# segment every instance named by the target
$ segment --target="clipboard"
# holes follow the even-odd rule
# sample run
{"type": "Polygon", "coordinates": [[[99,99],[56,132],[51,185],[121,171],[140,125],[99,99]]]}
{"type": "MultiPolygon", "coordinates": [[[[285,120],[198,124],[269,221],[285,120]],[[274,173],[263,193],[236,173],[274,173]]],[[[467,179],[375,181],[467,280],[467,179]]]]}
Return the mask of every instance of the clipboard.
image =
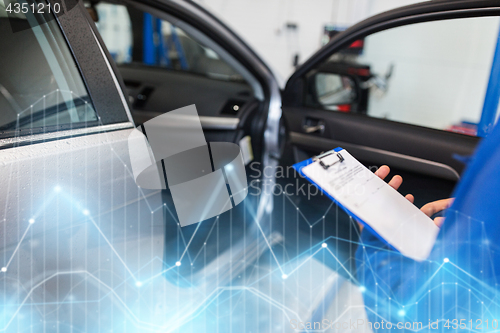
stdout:
{"type": "Polygon", "coordinates": [[[330,151],[293,165],[300,175],[316,186],[349,215],[361,223],[370,231],[388,245],[405,256],[418,261],[424,260],[429,256],[440,229],[435,225],[433,221],[394,189],[359,162],[343,148],[339,147],[330,151]]]}

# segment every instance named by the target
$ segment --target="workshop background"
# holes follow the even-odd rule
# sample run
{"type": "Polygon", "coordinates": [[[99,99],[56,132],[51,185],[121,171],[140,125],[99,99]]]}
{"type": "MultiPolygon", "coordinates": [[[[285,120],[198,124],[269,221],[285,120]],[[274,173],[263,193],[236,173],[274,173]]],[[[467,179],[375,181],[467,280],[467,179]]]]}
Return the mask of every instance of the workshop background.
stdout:
{"type": "Polygon", "coordinates": [[[307,59],[329,40],[325,38],[325,28],[344,29],[364,19],[391,9],[419,2],[414,0],[270,0],[196,0],[200,5],[208,9],[242,37],[253,49],[258,51],[259,55],[285,80],[294,72],[293,62],[297,54],[299,64],[307,59]]]}

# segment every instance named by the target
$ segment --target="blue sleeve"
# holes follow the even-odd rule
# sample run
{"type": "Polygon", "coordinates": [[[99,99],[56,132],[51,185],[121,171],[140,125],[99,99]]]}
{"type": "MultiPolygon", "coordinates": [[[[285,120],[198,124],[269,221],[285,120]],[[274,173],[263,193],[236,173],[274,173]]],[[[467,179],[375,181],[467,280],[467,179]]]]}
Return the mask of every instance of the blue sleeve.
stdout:
{"type": "MultiPolygon", "coordinates": [[[[378,325],[377,332],[392,332],[398,324],[402,327],[406,324],[409,332],[414,332],[420,324],[422,329],[440,332],[451,332],[457,329],[461,319],[471,325],[471,319],[474,327],[481,321],[485,329],[484,323],[489,322],[500,322],[500,302],[493,301],[499,297],[496,287],[491,287],[492,283],[487,276],[492,269],[488,259],[488,254],[484,248],[485,244],[478,244],[471,238],[457,242],[459,235],[468,234],[474,237],[473,229],[480,229],[481,225],[471,225],[470,219],[453,224],[446,231],[442,230],[429,259],[422,262],[417,262],[403,256],[398,252],[391,249],[366,229],[362,233],[356,255],[358,283],[362,292],[369,321],[378,325]],[[475,269],[484,276],[483,280],[473,277],[469,272],[475,269]],[[485,300],[490,300],[488,306],[483,305],[485,300]],[[468,246],[468,251],[463,251],[463,246],[468,246]],[[385,324],[383,329],[381,325],[382,320],[385,324]],[[445,253],[454,255],[447,257],[445,253]],[[387,323],[393,327],[388,329],[387,323]]],[[[490,259],[496,253],[490,253],[490,259]]]]}
{"type": "MultiPolygon", "coordinates": [[[[500,206],[498,196],[500,185],[500,127],[498,124],[487,138],[482,141],[454,193],[455,202],[446,215],[446,219],[428,261],[419,263],[403,257],[398,253],[390,250],[367,230],[363,231],[360,245],[356,254],[358,270],[357,275],[370,321],[379,323],[383,320],[394,326],[399,323],[408,324],[412,327],[407,331],[453,332],[457,331],[480,332],[498,331],[500,327],[500,206]],[[462,322],[466,327],[456,327],[462,322]]],[[[374,326],[374,331],[395,331],[383,327],[378,329],[374,326]]]]}
{"type": "MultiPolygon", "coordinates": [[[[415,289],[409,281],[409,279],[417,279],[415,273],[426,269],[427,263],[419,263],[405,257],[389,247],[375,236],[368,230],[365,229],[361,234],[360,243],[356,252],[357,272],[357,277],[363,296],[368,317],[371,323],[391,322],[397,325],[397,323],[409,315],[410,308],[408,304],[415,293],[415,289]]],[[[383,331],[381,328],[377,331],[383,331]]]]}

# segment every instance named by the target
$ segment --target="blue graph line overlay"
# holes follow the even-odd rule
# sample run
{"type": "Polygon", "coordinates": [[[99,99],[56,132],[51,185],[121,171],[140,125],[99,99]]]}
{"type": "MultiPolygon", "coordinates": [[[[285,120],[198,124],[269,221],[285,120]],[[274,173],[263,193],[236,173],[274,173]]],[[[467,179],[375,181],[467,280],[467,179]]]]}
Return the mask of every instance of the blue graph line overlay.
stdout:
{"type": "MultiPolygon", "coordinates": [[[[413,308],[418,304],[436,295],[441,298],[449,289],[458,294],[466,293],[471,302],[480,302],[483,311],[478,318],[495,318],[498,307],[497,290],[481,281],[479,277],[474,277],[447,259],[442,262],[430,261],[426,263],[429,270],[425,275],[429,277],[424,283],[416,288],[412,298],[408,300],[399,299],[397,293],[389,293],[383,286],[385,281],[379,278],[379,270],[369,266],[370,277],[374,279],[376,288],[367,290],[362,279],[360,281],[347,270],[327,244],[333,237],[328,238],[286,262],[279,262],[272,246],[269,247],[276,265],[258,279],[246,285],[217,286],[208,292],[198,285],[192,285],[190,292],[197,302],[191,303],[190,309],[167,324],[159,324],[141,319],[141,310],[128,304],[118,291],[124,287],[137,289],[137,298],[141,297],[142,290],[155,287],[159,283],[166,283],[163,274],[168,270],[174,270],[181,265],[165,263],[157,256],[136,270],[130,268],[96,221],[91,212],[79,204],[60,187],[56,187],[46,198],[45,202],[27,222],[21,238],[1,270],[4,274],[8,273],[15,257],[19,255],[19,249],[28,242],[31,228],[38,223],[39,216],[55,201],[71,205],[80,212],[81,225],[93,228],[112,252],[126,273],[124,280],[113,286],[106,284],[94,273],[85,270],[57,271],[27,289],[24,297],[18,302],[4,304],[4,325],[1,330],[6,332],[25,308],[72,305],[84,303],[88,305],[103,303],[110,299],[121,305],[125,316],[137,329],[152,331],[174,331],[204,315],[208,309],[221,307],[221,303],[226,306],[230,299],[236,299],[244,295],[254,297],[283,312],[287,318],[301,318],[293,309],[287,308],[286,304],[273,299],[261,291],[258,286],[261,281],[268,278],[285,281],[292,278],[302,269],[309,269],[308,264],[313,259],[326,254],[338,261],[339,267],[349,275],[352,283],[356,284],[366,299],[376,299],[378,306],[385,304],[386,311],[368,307],[367,311],[388,322],[394,314],[403,318],[411,318],[413,308]],[[92,282],[100,286],[105,292],[95,299],[89,298],[77,300],[68,293],[62,299],[51,302],[35,302],[31,296],[38,290],[45,288],[47,283],[68,276],[78,276],[81,280],[81,284],[92,282]],[[169,267],[156,271],[147,270],[156,261],[158,267],[169,267]],[[384,313],[390,314],[384,318],[384,313]]],[[[363,243],[358,243],[366,257],[371,252],[384,252],[393,257],[391,260],[406,260],[397,253],[385,247],[378,247],[363,243]]],[[[183,261],[192,238],[188,242],[177,263],[183,261]]],[[[153,215],[163,210],[161,206],[151,211],[153,215]]],[[[367,266],[374,263],[369,260],[364,260],[367,266]]],[[[318,223],[306,221],[311,227],[318,223]]],[[[439,318],[440,322],[445,323],[447,318],[439,318]]],[[[428,325],[424,325],[421,329],[428,329],[428,325]]],[[[483,243],[487,248],[490,243],[483,243]]],[[[458,302],[456,308],[460,308],[458,302]]],[[[196,262],[194,258],[191,263],[196,262]]]]}
{"type": "MultiPolygon", "coordinates": [[[[220,253],[214,261],[207,261],[208,243],[218,243],[220,218],[211,221],[202,247],[191,252],[195,239],[207,222],[198,223],[193,233],[187,233],[178,225],[175,231],[180,250],[166,261],[164,255],[164,220],[176,222],[176,215],[159,197],[159,192],[144,192],[136,187],[128,164],[121,158],[123,147],[112,143],[117,134],[104,133],[108,143],[70,153],[69,160],[76,160],[68,170],[56,168],[46,175],[38,172],[59,157],[44,157],[43,164],[20,168],[31,159],[3,164],[4,170],[10,176],[5,190],[29,191],[33,183],[62,178],[59,186],[52,187],[47,191],[31,194],[23,200],[10,196],[5,202],[2,234],[4,245],[0,265],[0,287],[2,291],[2,302],[0,306],[0,331],[80,331],[209,332],[245,332],[290,331],[290,320],[308,321],[320,306],[329,307],[320,300],[335,286],[351,285],[364,299],[365,303],[350,304],[339,289],[331,303],[342,309],[329,319],[339,324],[349,312],[368,313],[369,317],[396,325],[398,321],[421,321],[422,308],[432,312],[416,331],[426,330],[437,321],[442,329],[449,319],[489,320],[490,327],[498,317],[497,281],[484,278],[483,273],[493,268],[492,254],[499,250],[484,226],[476,237],[465,240],[471,250],[468,257],[460,258],[437,256],[415,268],[392,272],[400,263],[408,260],[385,245],[375,242],[365,233],[358,242],[326,235],[320,240],[312,237],[312,231],[337,223],[338,207],[331,204],[319,217],[312,219],[286,192],[274,200],[282,200],[284,214],[279,218],[260,220],[252,207],[246,210],[245,223],[255,225],[255,237],[243,247],[255,250],[254,258],[247,254],[223,269],[222,262],[227,253],[220,253]],[[110,170],[99,170],[95,184],[87,182],[86,159],[93,159],[95,150],[102,150],[102,165],[113,166],[110,170]],[[348,242],[358,246],[357,273],[349,268],[348,259],[336,252],[338,242],[348,242]],[[290,240],[286,229],[298,229],[304,225],[311,233],[297,236],[296,243],[307,244],[301,251],[291,251],[286,245],[290,240]],[[468,269],[476,259],[472,253],[485,259],[484,270],[472,272],[468,269]],[[207,268],[189,276],[181,274],[180,269],[198,265],[207,268]],[[284,231],[278,234],[269,232],[269,225],[279,226],[284,231]],[[411,293],[393,288],[399,284],[412,288],[411,293]],[[86,186],[74,186],[70,182],[80,177],[86,186]],[[31,169],[32,175],[20,177],[18,171],[31,169]],[[116,179],[125,180],[118,189],[110,182],[116,179]],[[420,278],[409,284],[403,280],[411,281],[416,271],[420,278]],[[166,275],[184,283],[182,288],[166,275]],[[66,172],[70,181],[65,184],[63,176],[66,172]]],[[[468,225],[482,226],[482,222],[455,211],[456,219],[466,220],[468,225]]],[[[43,144],[32,148],[18,147],[22,151],[29,149],[43,150],[43,144]]],[[[466,326],[465,331],[480,331],[474,327],[466,326]]],[[[331,314],[327,307],[322,313],[331,314]]]]}

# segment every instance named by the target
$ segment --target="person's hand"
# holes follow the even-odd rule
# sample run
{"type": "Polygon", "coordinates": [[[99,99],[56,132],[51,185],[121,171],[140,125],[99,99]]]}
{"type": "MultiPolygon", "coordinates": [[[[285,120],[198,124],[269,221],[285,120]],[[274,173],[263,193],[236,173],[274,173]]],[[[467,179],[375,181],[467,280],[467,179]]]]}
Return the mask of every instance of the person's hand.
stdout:
{"type": "MultiPolygon", "coordinates": [[[[423,206],[422,206],[420,210],[430,217],[435,214],[441,211],[449,208],[452,204],[454,200],[454,198],[449,198],[447,199],[443,199],[428,203],[423,206]]],[[[441,227],[443,223],[445,218],[443,217],[437,217],[434,219],[434,223],[439,227],[441,227]]]]}
{"type": "MultiPolygon", "coordinates": [[[[450,198],[448,199],[444,199],[428,203],[421,207],[421,211],[430,217],[435,214],[445,209],[449,208],[452,204],[454,199],[450,198]]],[[[383,180],[385,179],[390,172],[390,168],[386,165],[382,165],[375,173],[376,175],[383,180]]],[[[392,187],[397,190],[401,185],[403,181],[402,177],[398,175],[395,175],[388,184],[392,187]]],[[[435,217],[434,222],[439,228],[443,223],[444,217],[435,217]]],[[[412,203],[414,202],[414,195],[409,194],[404,197],[412,203]]]]}

